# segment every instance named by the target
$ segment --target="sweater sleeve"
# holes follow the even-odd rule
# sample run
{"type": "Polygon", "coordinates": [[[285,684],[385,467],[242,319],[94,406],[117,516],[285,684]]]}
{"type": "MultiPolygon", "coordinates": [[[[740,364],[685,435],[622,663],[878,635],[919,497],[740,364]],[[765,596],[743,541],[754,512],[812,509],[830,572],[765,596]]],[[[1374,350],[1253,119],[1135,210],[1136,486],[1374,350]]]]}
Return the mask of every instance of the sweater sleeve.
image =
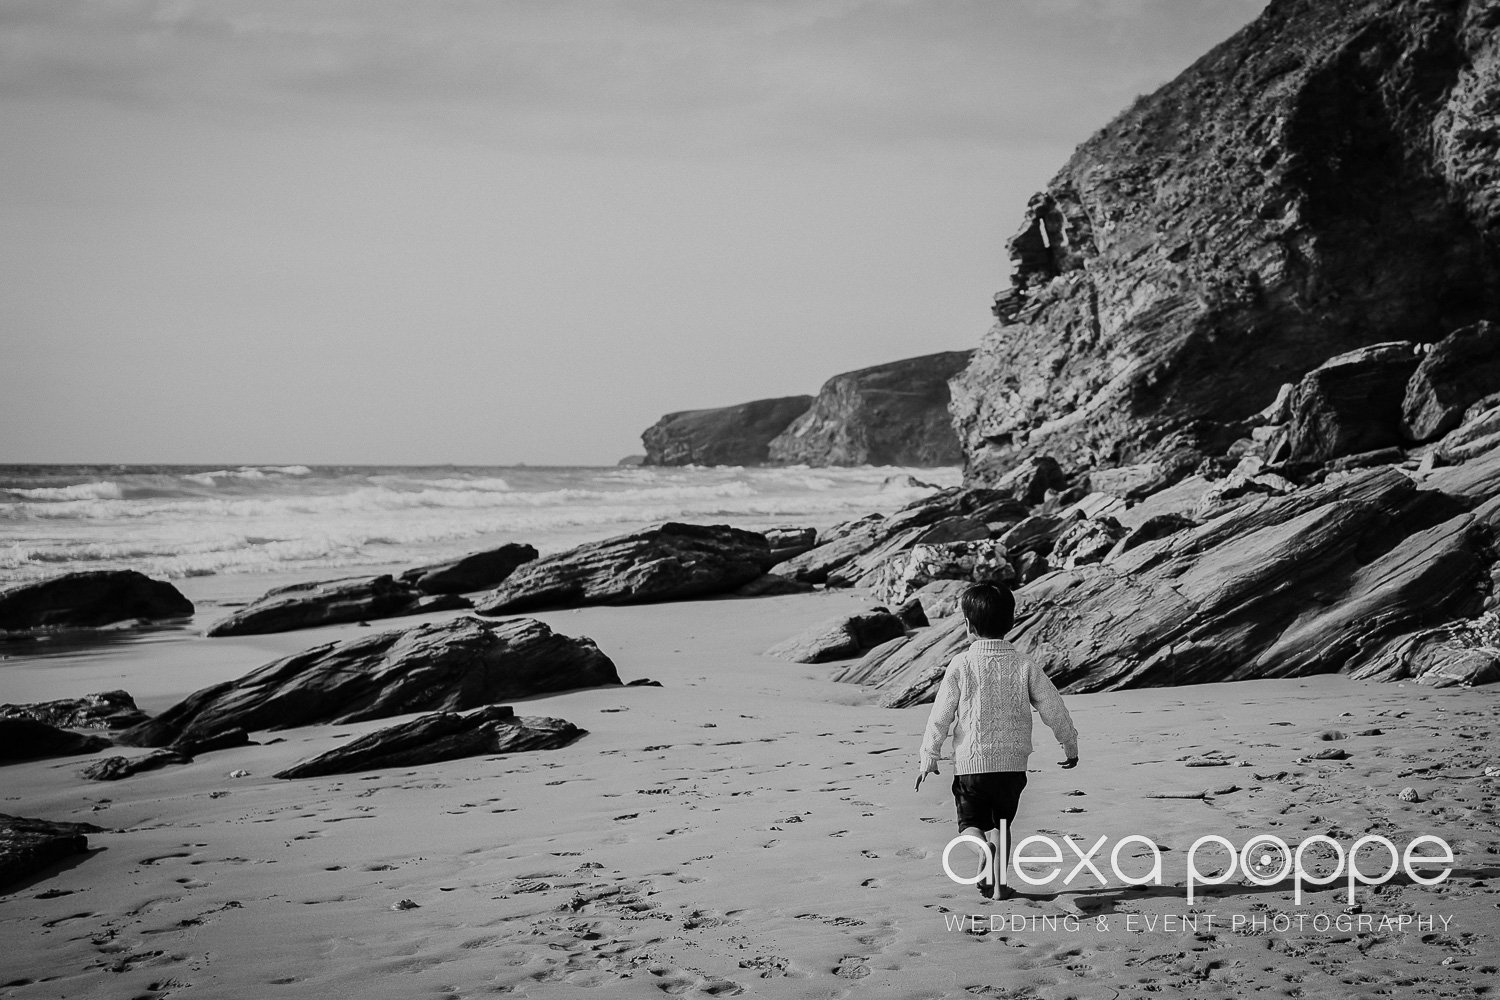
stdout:
{"type": "Polygon", "coordinates": [[[1060,694],[1041,666],[1034,660],[1029,660],[1028,675],[1029,698],[1043,721],[1052,731],[1068,758],[1078,757],[1077,733],[1069,713],[1060,694]]]}
{"type": "Polygon", "coordinates": [[[947,738],[957,713],[958,703],[958,682],[956,676],[959,659],[957,656],[947,667],[938,689],[925,731],[921,749],[920,767],[924,773],[929,770],[929,765],[935,765],[943,743],[947,738]]]}

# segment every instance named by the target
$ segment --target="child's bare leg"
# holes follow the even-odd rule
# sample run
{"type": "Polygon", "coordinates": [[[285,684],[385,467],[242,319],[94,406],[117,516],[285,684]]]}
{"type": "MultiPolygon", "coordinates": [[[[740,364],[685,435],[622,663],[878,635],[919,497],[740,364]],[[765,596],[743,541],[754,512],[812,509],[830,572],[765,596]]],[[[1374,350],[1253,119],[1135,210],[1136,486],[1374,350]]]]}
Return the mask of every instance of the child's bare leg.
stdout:
{"type": "Polygon", "coordinates": [[[1009,822],[1002,819],[999,827],[988,832],[988,839],[994,850],[997,870],[995,881],[998,895],[1002,889],[1008,889],[1009,864],[1013,840],[1009,828],[1009,822]]]}
{"type": "MultiPolygon", "coordinates": [[[[973,837],[981,841],[986,840],[986,833],[978,828],[973,826],[964,828],[961,832],[962,835],[973,837]]],[[[965,841],[965,845],[975,852],[976,858],[983,862],[983,853],[979,846],[972,841],[965,841]]]]}

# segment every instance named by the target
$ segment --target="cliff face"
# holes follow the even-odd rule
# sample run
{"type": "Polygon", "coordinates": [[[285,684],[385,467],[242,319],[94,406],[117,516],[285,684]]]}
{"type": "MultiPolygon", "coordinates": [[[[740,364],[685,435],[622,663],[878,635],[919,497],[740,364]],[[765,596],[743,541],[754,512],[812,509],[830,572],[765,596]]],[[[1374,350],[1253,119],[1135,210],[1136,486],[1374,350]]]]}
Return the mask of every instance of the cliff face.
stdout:
{"type": "Polygon", "coordinates": [[[963,456],[948,413],[950,394],[948,380],[964,369],[974,352],[958,351],[921,356],[838,375],[825,382],[811,408],[769,444],[770,458],[777,462],[820,466],[877,464],[932,466],[959,464],[963,456]]]}
{"type": "Polygon", "coordinates": [[[767,462],[769,443],[812,405],[813,398],[806,395],[754,401],[729,407],[668,413],[642,434],[646,465],[758,465],[767,462]]]}
{"type": "Polygon", "coordinates": [[[990,483],[1028,454],[1050,453],[1072,467],[1117,465],[1162,457],[1220,453],[1285,384],[1340,352],[1383,341],[1436,342],[1460,326],[1500,315],[1500,5],[1495,0],[1274,0],[1261,17],[1089,139],[1028,207],[1021,229],[1009,243],[1013,293],[996,301],[997,322],[953,387],[952,414],[972,484],[990,483]]]}

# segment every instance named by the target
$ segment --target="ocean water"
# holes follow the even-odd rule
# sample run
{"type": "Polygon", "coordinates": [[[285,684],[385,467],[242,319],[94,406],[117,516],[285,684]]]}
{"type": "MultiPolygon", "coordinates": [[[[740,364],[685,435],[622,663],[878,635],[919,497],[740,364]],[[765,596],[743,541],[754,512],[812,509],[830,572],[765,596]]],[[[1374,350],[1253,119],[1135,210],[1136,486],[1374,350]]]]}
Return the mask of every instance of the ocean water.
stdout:
{"type": "Polygon", "coordinates": [[[959,469],[852,468],[454,467],[290,466],[46,466],[0,466],[0,585],[74,570],[132,568],[166,580],[217,576],[224,589],[252,594],[266,589],[268,574],[278,582],[421,564],[507,541],[529,542],[545,553],[668,519],[759,528],[785,524],[823,527],[874,511],[889,512],[931,491],[907,478],[945,487],[959,483],[959,469]]]}

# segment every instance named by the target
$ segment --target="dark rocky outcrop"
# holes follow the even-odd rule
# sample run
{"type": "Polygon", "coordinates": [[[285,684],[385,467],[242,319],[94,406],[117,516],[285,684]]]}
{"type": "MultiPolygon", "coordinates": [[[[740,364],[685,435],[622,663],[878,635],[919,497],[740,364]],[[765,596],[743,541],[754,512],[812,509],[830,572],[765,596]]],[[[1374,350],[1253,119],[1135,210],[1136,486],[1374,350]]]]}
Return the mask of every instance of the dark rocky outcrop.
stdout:
{"type": "Polygon", "coordinates": [[[769,549],[769,559],[772,565],[783,562],[811,549],[817,544],[818,538],[817,529],[809,527],[781,526],[767,529],[763,532],[766,538],[769,549]]]}
{"type": "MultiPolygon", "coordinates": [[[[1417,675],[1436,669],[1419,655],[1452,648],[1452,634],[1422,631],[1480,614],[1486,605],[1500,519],[1500,498],[1482,499],[1482,476],[1429,476],[1427,486],[1448,485],[1452,492],[1419,489],[1408,477],[1390,468],[1357,472],[1280,497],[1259,497],[1196,527],[1186,527],[1126,550],[1115,549],[1104,561],[1048,574],[1017,593],[1023,616],[1010,638],[1037,658],[1061,689],[1072,692],[1347,671],[1389,676],[1417,675]]],[[[942,663],[896,646],[878,669],[866,665],[857,672],[883,686],[882,704],[911,704],[931,699],[942,663]]],[[[1487,677],[1476,660],[1462,669],[1487,677]]]]}
{"type": "Polygon", "coordinates": [[[1500,323],[1481,322],[1454,332],[1437,343],[1422,361],[1408,383],[1403,404],[1403,426],[1408,437],[1415,442],[1431,441],[1458,427],[1469,407],[1500,388],[1500,323]]]}
{"type": "Polygon", "coordinates": [[[1351,673],[1356,679],[1401,680],[1411,678],[1428,685],[1440,687],[1483,684],[1500,681],[1500,614],[1492,610],[1476,619],[1449,623],[1396,637],[1351,673]]]}
{"type": "Polygon", "coordinates": [[[96,570],[68,573],[40,580],[15,584],[0,590],[0,631],[25,631],[37,629],[101,627],[125,622],[170,620],[191,617],[195,607],[172,584],[152,579],[134,570],[96,570]]]}
{"type": "Polygon", "coordinates": [[[971,641],[962,614],[942,619],[934,626],[882,644],[834,675],[834,680],[870,686],[880,691],[879,704],[883,707],[899,708],[931,700],[951,659],[966,648],[971,641]]]}
{"type": "Polygon", "coordinates": [[[471,553],[454,560],[405,570],[399,579],[425,594],[460,594],[491,588],[500,584],[519,566],[538,557],[537,550],[529,544],[507,543],[497,548],[471,553]]]}
{"type": "Polygon", "coordinates": [[[793,396],[759,400],[733,406],[669,413],[641,434],[646,453],[644,464],[660,466],[698,465],[760,465],[769,461],[769,444],[813,404],[811,396],[793,396]]]}
{"type": "Polygon", "coordinates": [[[489,705],[466,714],[444,713],[428,715],[371,733],[274,774],[276,778],[291,779],[427,764],[475,756],[561,748],[587,733],[563,719],[547,717],[516,717],[511,706],[489,705]]]}
{"type": "Polygon", "coordinates": [[[1260,17],[1159,90],[1142,98],[1084,143],[1029,206],[1009,249],[1012,291],[995,304],[999,319],[953,387],[953,420],[965,447],[967,483],[988,486],[1026,456],[1044,451],[1080,470],[1169,460],[1182,475],[1242,437],[1280,388],[1336,354],[1388,341],[1435,342],[1456,329],[1500,316],[1500,160],[1494,148],[1500,125],[1500,16],[1493,4],[1398,0],[1272,0],[1260,17]]]}
{"type": "Polygon", "coordinates": [[[907,626],[900,617],[884,607],[872,607],[853,614],[839,616],[814,625],[795,636],[766,650],[765,655],[800,663],[818,663],[855,657],[888,640],[905,634],[907,626]]]}
{"type": "Polygon", "coordinates": [[[62,699],[40,703],[0,705],[0,718],[29,718],[65,729],[124,729],[144,721],[149,717],[138,708],[129,694],[121,689],[90,694],[74,699],[62,699]]]}
{"type": "Polygon", "coordinates": [[[475,600],[479,614],[496,615],[536,609],[605,604],[651,603],[709,596],[731,592],[760,577],[771,565],[770,548],[764,535],[723,525],[696,525],[670,522],[595,543],[590,543],[524,564],[496,589],[475,600]]]}
{"type": "Polygon", "coordinates": [[[88,850],[87,834],[103,832],[101,828],[91,824],[62,822],[0,814],[0,888],[4,888],[35,874],[68,857],[88,850]]]}
{"type": "Polygon", "coordinates": [[[228,636],[270,633],[470,607],[466,599],[450,594],[427,596],[411,583],[381,575],[299,583],[273,589],[245,607],[216,623],[207,630],[207,636],[228,636]]]}
{"type": "Polygon", "coordinates": [[[992,525],[1008,525],[1026,516],[1028,508],[1004,490],[954,488],[939,491],[913,502],[888,517],[877,514],[846,522],[820,534],[817,547],[777,566],[777,573],[807,582],[843,586],[856,585],[894,555],[928,539],[950,539],[959,534],[971,537],[975,525],[984,525],[986,535],[992,525]]]}
{"type": "Polygon", "coordinates": [[[104,781],[122,780],[135,774],[168,766],[192,763],[192,757],[171,749],[159,749],[144,755],[135,757],[113,756],[101,759],[89,765],[80,772],[81,776],[89,780],[104,781]]]}
{"type": "Polygon", "coordinates": [[[837,375],[827,381],[808,410],[769,443],[769,457],[774,462],[820,466],[881,465],[938,466],[957,464],[963,456],[947,410],[950,397],[948,380],[966,367],[973,351],[952,351],[912,358],[837,375]]]}
{"type": "Polygon", "coordinates": [[[75,733],[29,717],[20,716],[0,718],[0,762],[13,762],[34,759],[93,753],[112,745],[110,740],[102,737],[75,733]]]}
{"type": "Polygon", "coordinates": [[[240,678],[204,688],[153,719],[120,734],[121,743],[143,746],[162,746],[207,738],[236,727],[250,731],[326,723],[354,722],[422,711],[455,711],[522,697],[576,688],[621,683],[613,663],[590,639],[565,637],[532,618],[491,622],[468,616],[427,624],[321,645],[272,662],[240,678]]]}
{"type": "Polygon", "coordinates": [[[1394,342],[1361,348],[1330,359],[1304,376],[1296,386],[1291,397],[1291,417],[1284,455],[1273,453],[1271,459],[1292,462],[1319,463],[1341,456],[1348,456],[1394,446],[1401,441],[1402,406],[1408,382],[1421,362],[1421,353],[1411,342],[1394,342]]]}
{"type": "Polygon", "coordinates": [[[914,544],[910,549],[896,554],[869,576],[868,581],[880,598],[895,606],[905,602],[927,585],[937,580],[953,580],[968,585],[983,583],[1009,585],[1016,579],[1016,573],[1008,558],[1009,552],[995,540],[986,538],[980,540],[914,544]]]}

